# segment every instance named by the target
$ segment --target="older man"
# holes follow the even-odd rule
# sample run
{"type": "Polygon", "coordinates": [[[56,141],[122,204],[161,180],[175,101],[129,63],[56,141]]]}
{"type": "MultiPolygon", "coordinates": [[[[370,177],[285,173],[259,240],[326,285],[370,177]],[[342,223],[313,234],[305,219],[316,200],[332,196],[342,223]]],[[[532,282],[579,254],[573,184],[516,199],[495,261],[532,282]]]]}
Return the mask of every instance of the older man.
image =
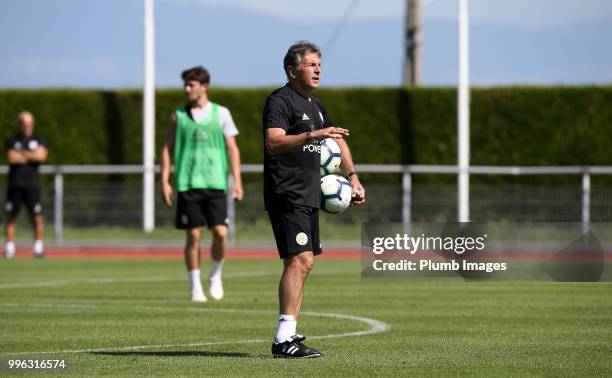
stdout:
{"type": "Polygon", "coordinates": [[[311,94],[319,86],[321,71],[321,52],[317,46],[307,41],[301,41],[291,46],[285,56],[284,67],[288,82],[285,86],[274,91],[268,98],[263,112],[264,152],[264,198],[280,257],[284,260],[284,268],[279,287],[279,322],[271,353],[276,357],[299,358],[322,357],[322,353],[301,343],[306,338],[296,333],[297,323],[303,296],[305,281],[314,264],[314,256],[322,253],[319,237],[319,227],[318,210],[320,206],[320,154],[319,141],[328,138],[335,138],[342,152],[341,168],[348,177],[352,187],[354,204],[365,204],[365,192],[354,170],[351,153],[343,137],[350,135],[347,129],[334,126],[320,100],[311,94]]]}
{"type": "Polygon", "coordinates": [[[10,166],[8,180],[7,193],[5,205],[6,220],[5,233],[5,246],[4,255],[8,260],[15,256],[15,246],[14,239],[16,227],[16,218],[22,204],[26,205],[32,222],[34,242],[33,250],[35,257],[44,257],[43,239],[44,229],[39,185],[38,170],[39,165],[47,160],[48,151],[43,140],[33,133],[35,122],[34,116],[29,111],[22,111],[18,117],[18,133],[7,139],[5,147],[7,161],[10,166]]]}

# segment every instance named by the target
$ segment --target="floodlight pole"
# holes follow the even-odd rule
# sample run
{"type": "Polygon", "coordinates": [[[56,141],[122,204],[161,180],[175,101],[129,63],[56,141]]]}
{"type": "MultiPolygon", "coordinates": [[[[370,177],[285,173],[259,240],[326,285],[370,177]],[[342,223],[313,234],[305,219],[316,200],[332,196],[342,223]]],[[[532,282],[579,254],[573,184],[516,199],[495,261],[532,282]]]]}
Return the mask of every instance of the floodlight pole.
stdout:
{"type": "Polygon", "coordinates": [[[421,70],[422,34],[420,0],[406,0],[405,29],[404,43],[405,43],[404,71],[403,76],[404,85],[409,86],[411,85],[416,86],[420,84],[421,80],[421,70]]]}
{"type": "Polygon", "coordinates": [[[143,102],[143,197],[143,230],[148,233],[153,231],[155,226],[154,190],[155,182],[155,173],[154,168],[155,150],[155,70],[154,37],[154,11],[153,0],[145,0],[144,33],[144,79],[143,102]]]}
{"type": "Polygon", "coordinates": [[[469,185],[470,131],[469,127],[470,113],[469,70],[469,35],[468,0],[459,0],[458,23],[458,109],[458,188],[458,222],[469,222],[469,185]]]}

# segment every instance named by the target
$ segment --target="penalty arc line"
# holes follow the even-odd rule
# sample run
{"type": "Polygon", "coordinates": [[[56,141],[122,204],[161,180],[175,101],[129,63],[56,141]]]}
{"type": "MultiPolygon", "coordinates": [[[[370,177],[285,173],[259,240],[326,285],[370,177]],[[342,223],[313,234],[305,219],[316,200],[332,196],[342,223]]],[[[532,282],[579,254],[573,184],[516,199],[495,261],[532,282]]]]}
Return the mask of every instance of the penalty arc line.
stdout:
{"type": "MultiPolygon", "coordinates": [[[[247,339],[242,340],[207,342],[198,342],[182,344],[167,344],[145,345],[99,348],[72,349],[56,351],[41,351],[9,353],[0,353],[0,355],[24,355],[47,354],[78,353],[86,353],[128,351],[150,349],[162,349],[180,347],[195,347],[217,345],[244,344],[269,342],[271,339],[247,339]]],[[[301,312],[305,316],[322,317],[342,319],[350,320],[363,323],[369,326],[368,329],[334,334],[310,336],[309,339],[323,339],[362,336],[384,332],[390,328],[389,324],[373,319],[345,314],[310,312],[301,312]]],[[[238,313],[269,314],[269,311],[257,310],[221,309],[179,308],[172,308],[149,306],[135,306],[130,309],[148,310],[179,311],[230,313],[238,313]]],[[[107,306],[80,304],[33,304],[5,303],[0,306],[14,308],[18,307],[25,308],[71,308],[94,309],[109,308],[114,306],[107,306]]]]}

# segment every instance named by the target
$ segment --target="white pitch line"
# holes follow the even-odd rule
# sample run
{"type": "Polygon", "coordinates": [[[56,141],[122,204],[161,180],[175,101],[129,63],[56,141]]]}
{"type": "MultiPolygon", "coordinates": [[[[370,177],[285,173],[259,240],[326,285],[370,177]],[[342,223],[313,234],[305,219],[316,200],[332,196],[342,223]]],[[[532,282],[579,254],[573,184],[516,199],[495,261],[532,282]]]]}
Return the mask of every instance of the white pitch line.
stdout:
{"type": "MultiPolygon", "coordinates": [[[[57,351],[22,352],[14,353],[0,353],[0,355],[23,355],[75,353],[86,353],[127,351],[151,349],[160,349],[208,346],[213,345],[244,344],[270,342],[272,339],[248,339],[246,340],[223,341],[207,342],[197,342],[182,344],[165,344],[129,346],[98,348],[72,349],[57,351]]],[[[310,336],[309,339],[321,339],[338,338],[368,335],[387,331],[390,327],[388,324],[374,319],[344,314],[309,312],[303,312],[302,315],[306,316],[323,317],[350,320],[363,323],[369,326],[368,329],[342,333],[314,336],[310,336]]],[[[272,314],[268,311],[260,310],[224,309],[192,308],[174,308],[150,306],[134,306],[129,309],[167,311],[181,311],[202,312],[233,313],[272,314]]],[[[38,304],[2,303],[0,306],[15,308],[19,307],[40,308],[71,308],[96,309],[117,307],[112,305],[104,306],[92,304],[38,304]]]]}
{"type": "MultiPolygon", "coordinates": [[[[63,280],[41,281],[16,282],[0,283],[0,289],[32,288],[39,287],[50,287],[77,284],[104,284],[127,283],[142,283],[161,282],[182,281],[183,277],[166,277],[152,276],[148,277],[125,277],[121,278],[111,277],[105,277],[85,279],[63,280]]],[[[223,273],[224,277],[229,278],[258,277],[272,275],[279,275],[283,272],[279,271],[231,272],[223,273]]],[[[324,275],[344,273],[348,273],[351,271],[343,270],[324,270],[320,271],[316,271],[311,275],[324,275]]]]}
{"type": "Polygon", "coordinates": [[[14,355],[59,354],[93,353],[108,352],[134,351],[150,349],[163,349],[185,347],[195,347],[217,345],[237,344],[258,343],[271,340],[255,339],[253,340],[223,341],[215,342],[197,342],[185,344],[168,344],[146,345],[129,346],[121,347],[97,348],[78,349],[57,351],[33,352],[24,352],[5,354],[3,355],[14,355]]]}
{"type": "MultiPolygon", "coordinates": [[[[172,277],[147,276],[143,277],[125,277],[121,278],[113,277],[89,278],[85,279],[63,280],[45,281],[14,282],[4,283],[0,283],[0,289],[26,288],[35,287],[46,287],[61,286],[75,284],[104,284],[127,283],[145,283],[158,282],[183,281],[183,277],[172,277]]],[[[225,277],[234,278],[263,276],[275,274],[279,272],[260,271],[258,272],[229,272],[224,274],[225,277]]]]}
{"type": "Polygon", "coordinates": [[[16,282],[0,284],[0,289],[28,288],[61,286],[75,284],[100,284],[123,283],[139,283],[160,282],[175,281],[179,280],[178,278],[162,277],[139,277],[113,278],[109,277],[105,278],[101,278],[66,280],[44,281],[16,282]]]}
{"type": "Polygon", "coordinates": [[[374,319],[344,314],[327,313],[307,312],[302,312],[301,315],[312,316],[327,317],[345,319],[352,320],[364,323],[370,326],[370,328],[366,330],[337,334],[314,336],[308,337],[311,339],[324,339],[340,337],[360,336],[384,332],[390,328],[389,324],[374,319]]]}

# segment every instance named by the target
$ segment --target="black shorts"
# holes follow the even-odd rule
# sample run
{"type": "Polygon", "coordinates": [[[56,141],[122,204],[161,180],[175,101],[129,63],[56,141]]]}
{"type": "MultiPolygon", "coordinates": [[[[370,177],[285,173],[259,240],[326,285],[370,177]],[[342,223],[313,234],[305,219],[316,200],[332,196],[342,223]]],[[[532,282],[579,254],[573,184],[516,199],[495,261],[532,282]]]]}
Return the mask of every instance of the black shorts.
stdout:
{"type": "Polygon", "coordinates": [[[278,251],[280,258],[285,259],[306,251],[312,251],[314,255],[322,254],[319,232],[319,227],[318,208],[285,202],[272,209],[268,208],[268,215],[271,223],[277,246],[278,251]]]}
{"type": "Polygon", "coordinates": [[[17,215],[22,205],[25,204],[30,216],[42,213],[42,208],[39,189],[35,187],[27,188],[22,188],[8,187],[5,205],[5,211],[7,215],[17,215]]]}
{"type": "Polygon", "coordinates": [[[209,229],[216,225],[222,224],[227,225],[228,221],[227,214],[227,196],[223,190],[205,189],[196,189],[178,193],[177,209],[176,213],[175,224],[176,228],[181,229],[188,229],[195,228],[207,225],[209,229]]]}

